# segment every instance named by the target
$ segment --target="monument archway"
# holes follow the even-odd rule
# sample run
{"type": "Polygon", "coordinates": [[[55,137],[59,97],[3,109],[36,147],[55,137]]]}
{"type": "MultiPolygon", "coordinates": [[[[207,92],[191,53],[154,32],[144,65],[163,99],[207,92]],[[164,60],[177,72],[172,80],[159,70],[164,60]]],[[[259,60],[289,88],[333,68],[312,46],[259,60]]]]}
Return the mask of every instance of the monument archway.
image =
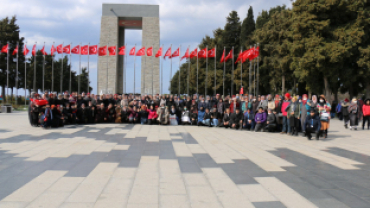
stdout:
{"type": "MultiPolygon", "coordinates": [[[[107,45],[112,46],[116,45],[117,49],[125,44],[125,30],[142,30],[142,46],[136,45],[136,51],[143,46],[147,48],[152,46],[154,53],[159,49],[160,40],[159,17],[159,5],[116,4],[102,4],[102,11],[100,41],[99,46],[103,46],[107,45]]],[[[124,56],[118,55],[118,52],[116,56],[100,56],[98,59],[98,74],[97,93],[129,93],[125,88],[124,80],[133,79],[133,77],[124,77],[124,56]]],[[[142,56],[141,59],[141,94],[156,94],[160,92],[159,71],[159,59],[154,57],[155,53],[152,57],[142,56]]],[[[131,48],[126,48],[126,52],[127,54],[131,48]]],[[[133,68],[126,68],[126,70],[133,70],[133,68]]]]}

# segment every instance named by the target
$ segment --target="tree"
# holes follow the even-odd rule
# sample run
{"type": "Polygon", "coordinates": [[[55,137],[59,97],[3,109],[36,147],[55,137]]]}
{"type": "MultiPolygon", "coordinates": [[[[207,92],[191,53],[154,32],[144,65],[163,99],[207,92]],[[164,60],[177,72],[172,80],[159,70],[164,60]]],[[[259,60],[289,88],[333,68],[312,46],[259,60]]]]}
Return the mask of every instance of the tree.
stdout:
{"type": "Polygon", "coordinates": [[[240,40],[241,38],[241,44],[239,45],[243,46],[244,45],[248,47],[250,45],[254,43],[251,40],[252,35],[256,28],[256,26],[254,18],[253,10],[252,6],[250,6],[248,11],[247,16],[243,21],[241,29],[241,35],[240,40]]]}

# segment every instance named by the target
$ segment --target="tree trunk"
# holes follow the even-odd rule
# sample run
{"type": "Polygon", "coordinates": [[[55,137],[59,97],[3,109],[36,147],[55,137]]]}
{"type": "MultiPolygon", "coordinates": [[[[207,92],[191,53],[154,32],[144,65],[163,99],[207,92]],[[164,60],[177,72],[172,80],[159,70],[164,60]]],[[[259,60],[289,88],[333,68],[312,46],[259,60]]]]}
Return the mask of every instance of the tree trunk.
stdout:
{"type": "Polygon", "coordinates": [[[349,96],[350,101],[354,96],[353,89],[352,85],[350,85],[349,89],[349,93],[348,91],[350,98],[349,96]]]}
{"type": "Polygon", "coordinates": [[[295,94],[293,95],[297,94],[296,91],[296,79],[294,77],[294,84],[292,94],[295,94]]]}
{"type": "Polygon", "coordinates": [[[285,94],[285,75],[282,75],[282,94],[285,94]]]}
{"type": "Polygon", "coordinates": [[[367,81],[366,88],[366,93],[365,94],[366,98],[370,98],[370,83],[368,82],[367,81]]]}
{"type": "Polygon", "coordinates": [[[331,103],[331,92],[328,79],[325,75],[324,77],[324,81],[325,89],[324,93],[327,101],[331,103]]]}
{"type": "Polygon", "coordinates": [[[338,91],[334,93],[334,102],[335,100],[338,104],[339,103],[338,98],[338,91]]]}
{"type": "Polygon", "coordinates": [[[10,89],[11,91],[10,101],[13,102],[13,88],[10,89]]]}
{"type": "Polygon", "coordinates": [[[312,97],[312,90],[308,90],[308,99],[311,99],[312,97]]]}
{"type": "Polygon", "coordinates": [[[5,95],[5,85],[0,86],[2,87],[2,92],[1,93],[3,100],[2,102],[5,103],[6,98],[5,95]]]}

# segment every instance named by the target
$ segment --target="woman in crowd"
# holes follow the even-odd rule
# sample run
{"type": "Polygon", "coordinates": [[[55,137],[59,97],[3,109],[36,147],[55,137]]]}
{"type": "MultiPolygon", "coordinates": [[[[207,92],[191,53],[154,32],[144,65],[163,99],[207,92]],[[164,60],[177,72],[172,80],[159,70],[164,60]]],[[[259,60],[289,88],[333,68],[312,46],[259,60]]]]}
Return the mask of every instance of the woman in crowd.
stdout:
{"type": "Polygon", "coordinates": [[[370,126],[370,99],[366,99],[362,108],[363,117],[363,121],[362,128],[364,131],[366,121],[367,123],[367,130],[369,130],[370,126]]]}
{"type": "Polygon", "coordinates": [[[355,98],[353,98],[351,103],[350,104],[348,108],[350,123],[350,130],[357,130],[358,123],[360,115],[357,99],[355,98]]]}
{"type": "Polygon", "coordinates": [[[306,118],[310,113],[310,105],[307,104],[311,102],[310,101],[308,98],[307,94],[304,94],[302,97],[302,102],[300,104],[300,113],[301,127],[301,131],[304,133],[303,136],[307,136],[305,134],[305,127],[304,123],[306,122],[306,118]]]}
{"type": "Polygon", "coordinates": [[[190,112],[191,124],[192,125],[197,125],[197,122],[198,112],[195,106],[196,105],[192,105],[190,112]]]}
{"type": "Polygon", "coordinates": [[[181,123],[182,125],[191,124],[190,117],[190,111],[188,110],[186,105],[185,104],[184,109],[181,114],[181,123]]]}
{"type": "Polygon", "coordinates": [[[319,101],[317,107],[321,123],[321,133],[323,133],[325,139],[326,138],[327,138],[328,129],[329,129],[330,116],[331,106],[326,100],[324,95],[320,95],[319,97],[319,101]]]}
{"type": "Polygon", "coordinates": [[[156,123],[156,118],[157,120],[158,115],[155,109],[154,110],[154,105],[150,105],[149,109],[147,110],[148,112],[148,124],[151,125],[156,123]]]}
{"type": "Polygon", "coordinates": [[[291,133],[287,133],[289,134],[287,135],[298,136],[299,128],[300,124],[300,120],[301,105],[299,104],[296,96],[293,96],[291,102],[287,107],[286,109],[287,115],[287,119],[289,120],[289,124],[291,129],[291,133]]]}

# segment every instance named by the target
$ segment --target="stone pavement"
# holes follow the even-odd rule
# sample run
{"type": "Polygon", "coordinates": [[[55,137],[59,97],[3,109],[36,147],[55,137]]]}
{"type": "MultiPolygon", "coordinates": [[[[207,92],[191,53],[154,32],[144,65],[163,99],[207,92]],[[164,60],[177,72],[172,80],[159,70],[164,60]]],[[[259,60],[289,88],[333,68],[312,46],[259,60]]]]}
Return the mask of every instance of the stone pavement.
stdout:
{"type": "Polygon", "coordinates": [[[236,208],[240,207],[279,208],[285,207],[300,208],[322,207],[335,208],[355,207],[360,208],[370,207],[370,142],[369,131],[350,131],[343,128],[342,121],[332,120],[328,140],[309,141],[305,138],[276,134],[247,132],[216,128],[185,126],[158,126],[115,124],[103,124],[72,127],[47,130],[31,127],[24,112],[17,112],[12,114],[0,114],[0,207],[109,207],[147,208],[224,207],[236,208]]]}

